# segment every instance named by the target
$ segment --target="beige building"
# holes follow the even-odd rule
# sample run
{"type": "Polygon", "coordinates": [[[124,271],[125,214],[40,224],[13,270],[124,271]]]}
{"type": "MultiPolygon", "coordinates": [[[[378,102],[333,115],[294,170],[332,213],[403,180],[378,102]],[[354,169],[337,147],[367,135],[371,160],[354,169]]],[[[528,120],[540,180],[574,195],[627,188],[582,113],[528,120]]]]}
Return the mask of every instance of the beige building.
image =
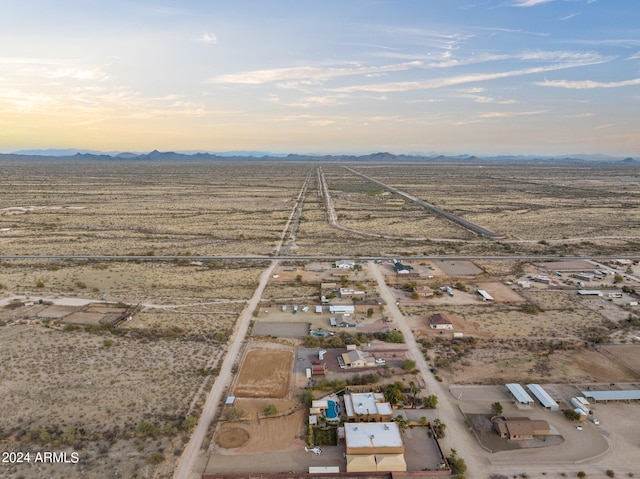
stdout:
{"type": "Polygon", "coordinates": [[[345,431],[347,472],[358,472],[407,471],[407,466],[404,457],[404,444],[397,424],[392,422],[384,423],[345,423],[345,431]]]}
{"type": "Polygon", "coordinates": [[[386,402],[382,393],[366,392],[368,393],[352,393],[344,395],[345,413],[348,422],[389,422],[393,417],[393,411],[390,403],[386,402]]]}
{"type": "Polygon", "coordinates": [[[512,440],[520,440],[533,439],[534,436],[542,436],[550,434],[550,428],[548,423],[543,420],[532,420],[527,417],[507,417],[499,416],[492,419],[493,424],[496,431],[500,437],[512,440]]]}
{"type": "Polygon", "coordinates": [[[342,355],[338,357],[338,361],[341,368],[360,368],[375,367],[375,359],[371,356],[362,352],[361,350],[353,349],[341,354],[342,355]]]}

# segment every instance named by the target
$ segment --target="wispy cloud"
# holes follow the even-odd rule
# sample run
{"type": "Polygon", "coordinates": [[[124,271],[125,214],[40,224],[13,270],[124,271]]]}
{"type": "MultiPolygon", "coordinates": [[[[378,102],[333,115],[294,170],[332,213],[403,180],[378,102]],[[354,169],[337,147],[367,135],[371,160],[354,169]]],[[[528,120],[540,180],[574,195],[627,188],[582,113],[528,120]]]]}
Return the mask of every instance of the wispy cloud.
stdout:
{"type": "Polygon", "coordinates": [[[589,62],[577,62],[554,64],[546,66],[499,72],[463,75],[444,78],[419,81],[386,83],[365,85],[357,85],[338,88],[333,89],[333,91],[342,92],[348,92],[363,91],[383,93],[390,92],[400,92],[424,89],[432,89],[488,81],[497,79],[521,76],[589,65],[600,62],[591,61],[589,62]]]}
{"type": "Polygon", "coordinates": [[[601,125],[600,125],[595,128],[597,129],[604,129],[609,128],[615,126],[615,123],[609,123],[601,125]]]}
{"type": "Polygon", "coordinates": [[[212,33],[208,32],[204,32],[204,33],[196,37],[196,41],[207,44],[215,44],[219,41],[216,35],[212,33]]]}
{"type": "Polygon", "coordinates": [[[494,118],[508,118],[520,116],[524,116],[539,115],[544,114],[548,112],[548,110],[535,110],[533,111],[526,111],[504,112],[489,112],[483,113],[478,115],[479,118],[483,118],[487,119],[494,118]]]}
{"type": "Polygon", "coordinates": [[[534,84],[539,86],[554,87],[573,89],[583,89],[606,88],[615,88],[640,85],[640,78],[634,78],[636,79],[614,82],[601,82],[589,80],[570,81],[568,80],[546,80],[542,82],[534,82],[534,84]]]}
{"type": "Polygon", "coordinates": [[[261,84],[279,81],[283,81],[307,79],[325,80],[330,78],[344,76],[362,75],[386,72],[394,72],[423,67],[423,63],[419,61],[379,66],[360,66],[360,65],[345,67],[315,67],[309,66],[280,68],[261,70],[257,70],[233,74],[222,75],[209,79],[207,83],[256,84],[261,84]]]}
{"type": "Polygon", "coordinates": [[[564,17],[559,18],[558,20],[561,21],[565,21],[573,18],[579,15],[579,13],[572,13],[574,14],[570,14],[564,17]]]}
{"type": "Polygon", "coordinates": [[[554,1],[555,0],[516,0],[513,4],[513,6],[520,7],[530,7],[554,1]]]}

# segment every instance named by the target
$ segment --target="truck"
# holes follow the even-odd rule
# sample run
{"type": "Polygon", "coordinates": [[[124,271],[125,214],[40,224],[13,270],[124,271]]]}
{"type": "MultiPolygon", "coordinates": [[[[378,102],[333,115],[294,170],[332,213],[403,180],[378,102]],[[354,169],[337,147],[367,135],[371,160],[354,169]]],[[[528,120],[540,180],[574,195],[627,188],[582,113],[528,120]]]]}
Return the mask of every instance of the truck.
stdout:
{"type": "Polygon", "coordinates": [[[295,305],[294,304],[292,313],[295,314],[297,313],[298,309],[298,305],[295,305]]]}

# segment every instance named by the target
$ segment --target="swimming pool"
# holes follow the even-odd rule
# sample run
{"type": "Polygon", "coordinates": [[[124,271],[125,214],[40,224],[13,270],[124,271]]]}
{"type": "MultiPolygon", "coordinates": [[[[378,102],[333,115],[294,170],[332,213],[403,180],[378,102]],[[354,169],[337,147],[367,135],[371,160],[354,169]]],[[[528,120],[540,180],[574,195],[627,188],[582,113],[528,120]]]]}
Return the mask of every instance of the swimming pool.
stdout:
{"type": "Polygon", "coordinates": [[[338,404],[334,401],[330,400],[328,400],[328,406],[326,414],[327,419],[336,419],[338,416],[339,412],[339,408],[338,404]]]}

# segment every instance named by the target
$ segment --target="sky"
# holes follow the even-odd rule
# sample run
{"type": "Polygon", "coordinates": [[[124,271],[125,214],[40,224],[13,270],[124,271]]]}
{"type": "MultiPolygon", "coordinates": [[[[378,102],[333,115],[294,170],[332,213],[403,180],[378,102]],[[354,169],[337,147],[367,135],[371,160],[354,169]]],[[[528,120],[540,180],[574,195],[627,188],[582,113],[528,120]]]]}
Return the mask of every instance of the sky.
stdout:
{"type": "Polygon", "coordinates": [[[413,153],[558,155],[588,153],[640,157],[640,19],[638,0],[247,0],[224,1],[210,0],[2,0],[0,7],[0,151],[7,152],[30,148],[76,148],[106,151],[267,151],[279,153],[413,153]]]}

